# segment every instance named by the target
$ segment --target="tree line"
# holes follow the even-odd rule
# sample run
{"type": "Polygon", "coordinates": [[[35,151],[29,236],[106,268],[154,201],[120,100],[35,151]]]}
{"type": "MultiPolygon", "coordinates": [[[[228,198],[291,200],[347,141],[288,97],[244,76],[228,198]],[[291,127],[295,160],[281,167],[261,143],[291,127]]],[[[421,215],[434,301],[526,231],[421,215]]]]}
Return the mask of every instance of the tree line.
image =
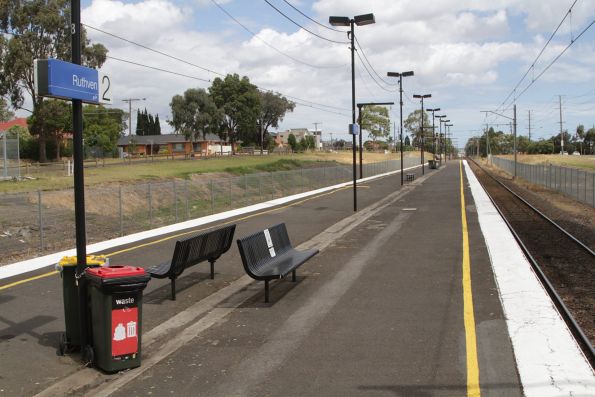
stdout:
{"type": "MultiPolygon", "coordinates": [[[[530,140],[528,136],[517,136],[517,151],[521,153],[534,154],[549,154],[560,153],[562,150],[562,137],[564,141],[564,151],[570,154],[577,152],[581,154],[595,154],[595,126],[587,130],[583,125],[578,125],[572,135],[567,129],[561,133],[555,134],[547,138],[541,138],[537,140],[530,140]]],[[[492,126],[487,131],[487,136],[485,132],[480,136],[474,136],[469,139],[466,144],[465,149],[467,155],[476,155],[479,147],[479,152],[481,156],[487,156],[487,148],[489,140],[489,152],[494,155],[503,154],[512,154],[514,151],[514,137],[512,133],[506,133],[500,130],[496,131],[492,126]]]]}
{"type": "Polygon", "coordinates": [[[286,113],[294,110],[296,104],[278,93],[260,90],[245,76],[241,77],[237,74],[229,74],[224,78],[216,78],[208,89],[196,88],[187,89],[182,95],[175,95],[171,100],[170,105],[172,118],[168,122],[173,128],[176,133],[185,135],[187,139],[196,139],[205,138],[207,134],[216,134],[222,139],[231,143],[233,151],[236,143],[241,141],[245,146],[258,145],[266,148],[271,145],[270,127],[276,128],[283,119],[286,113]]]}

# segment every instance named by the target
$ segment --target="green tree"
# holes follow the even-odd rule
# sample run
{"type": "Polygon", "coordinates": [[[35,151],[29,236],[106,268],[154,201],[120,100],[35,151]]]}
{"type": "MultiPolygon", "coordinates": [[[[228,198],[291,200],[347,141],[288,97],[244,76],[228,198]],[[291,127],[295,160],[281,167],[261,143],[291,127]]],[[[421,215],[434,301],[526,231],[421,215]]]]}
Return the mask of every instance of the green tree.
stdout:
{"type": "Polygon", "coordinates": [[[585,146],[588,154],[595,154],[595,127],[593,127],[586,131],[584,141],[585,146]]]}
{"type": "Polygon", "coordinates": [[[216,105],[221,111],[223,115],[223,125],[222,138],[227,139],[231,142],[233,151],[234,144],[239,138],[240,131],[248,131],[252,128],[256,128],[256,120],[260,107],[260,97],[256,86],[250,83],[249,79],[245,76],[240,79],[239,75],[234,74],[232,75],[227,75],[224,79],[216,78],[209,89],[210,95],[216,105]]]}
{"type": "Polygon", "coordinates": [[[315,148],[315,140],[313,136],[308,135],[301,139],[298,145],[299,149],[303,151],[307,151],[314,150],[315,148]]]}
{"type": "Polygon", "coordinates": [[[277,128],[287,112],[292,112],[295,107],[295,103],[288,100],[280,94],[268,91],[264,92],[259,92],[260,100],[260,110],[257,119],[257,124],[259,127],[259,134],[258,139],[254,141],[259,142],[263,145],[260,134],[262,131],[262,137],[266,143],[269,137],[268,130],[270,127],[277,128]]]}
{"type": "Polygon", "coordinates": [[[375,142],[379,139],[388,138],[390,134],[390,119],[388,109],[384,106],[371,105],[362,107],[361,124],[361,128],[368,131],[368,136],[375,142]]]}
{"type": "MultiPolygon", "coordinates": [[[[417,146],[419,144],[421,136],[421,127],[422,113],[420,108],[411,113],[406,118],[403,123],[404,129],[409,132],[409,134],[413,136],[413,144],[417,146]]],[[[423,123],[424,127],[431,126],[427,112],[423,111],[423,123]]]]}
{"type": "Polygon", "coordinates": [[[161,135],[161,130],[159,116],[158,113],[155,118],[154,124],[155,122],[154,131],[154,135],[161,135]]]}
{"type": "MultiPolygon", "coordinates": [[[[71,59],[70,38],[70,5],[68,0],[0,0],[0,30],[8,34],[0,36],[0,95],[9,97],[13,108],[20,109],[24,102],[26,94],[32,101],[33,106],[32,113],[34,117],[44,99],[36,95],[33,71],[33,59],[42,59],[53,58],[67,60],[71,59]]],[[[88,67],[98,68],[106,61],[107,49],[101,44],[91,44],[86,38],[86,33],[82,29],[82,63],[88,67]]],[[[37,136],[39,144],[39,160],[43,162],[47,161],[46,150],[46,144],[47,138],[44,130],[37,129],[37,122],[31,131],[33,135],[37,136]]]]}
{"type": "Polygon", "coordinates": [[[288,139],[288,144],[294,152],[297,151],[298,145],[296,138],[294,134],[289,134],[288,139]]]}
{"type": "Polygon", "coordinates": [[[404,139],[404,146],[406,147],[411,146],[411,141],[409,137],[410,136],[406,136],[404,139]]]}
{"type": "Polygon", "coordinates": [[[103,106],[88,105],[83,108],[83,121],[84,128],[83,133],[85,140],[85,144],[90,147],[100,149],[103,154],[112,153],[116,150],[117,141],[123,133],[126,127],[125,119],[127,118],[127,114],[123,110],[117,109],[107,108],[103,106]]]}
{"type": "MultiPolygon", "coordinates": [[[[38,131],[39,136],[43,135],[47,139],[51,139],[55,142],[56,148],[56,160],[60,160],[60,148],[64,132],[72,132],[72,111],[70,103],[60,100],[51,99],[39,103],[36,111],[27,120],[30,131],[38,131]]],[[[43,162],[41,155],[38,161],[43,162]]]]}
{"type": "Polygon", "coordinates": [[[6,122],[10,120],[14,117],[14,113],[8,108],[8,104],[6,100],[5,99],[0,97],[0,122],[6,122]]]}
{"type": "Polygon", "coordinates": [[[223,115],[207,92],[203,89],[188,89],[181,95],[175,95],[172,99],[170,103],[172,118],[168,123],[173,127],[175,132],[184,135],[187,139],[193,138],[205,137],[207,133],[219,133],[223,119],[223,115]]]}

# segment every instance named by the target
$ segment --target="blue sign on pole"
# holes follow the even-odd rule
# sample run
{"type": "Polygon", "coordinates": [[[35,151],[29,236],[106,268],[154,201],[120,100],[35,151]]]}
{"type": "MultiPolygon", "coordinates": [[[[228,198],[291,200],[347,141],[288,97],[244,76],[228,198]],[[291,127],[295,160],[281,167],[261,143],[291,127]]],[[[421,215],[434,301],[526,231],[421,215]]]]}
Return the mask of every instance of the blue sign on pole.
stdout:
{"type": "MultiPolygon", "coordinates": [[[[35,82],[38,94],[42,96],[46,96],[64,99],[78,99],[84,102],[96,104],[100,102],[100,89],[102,85],[99,80],[99,75],[98,70],[55,59],[48,59],[46,60],[35,60],[35,82]]],[[[103,80],[108,79],[106,75],[103,80]]]]}

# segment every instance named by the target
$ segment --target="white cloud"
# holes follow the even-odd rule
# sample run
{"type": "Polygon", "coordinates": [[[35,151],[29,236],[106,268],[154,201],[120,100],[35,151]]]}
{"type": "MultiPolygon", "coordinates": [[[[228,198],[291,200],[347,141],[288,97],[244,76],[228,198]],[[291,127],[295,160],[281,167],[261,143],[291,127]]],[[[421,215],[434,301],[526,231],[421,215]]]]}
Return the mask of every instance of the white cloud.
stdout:
{"type": "MultiPolygon", "coordinates": [[[[373,11],[376,15],[377,24],[357,28],[357,36],[368,58],[378,73],[386,80],[386,71],[415,70],[415,77],[406,80],[405,90],[409,94],[414,91],[432,92],[433,103],[444,108],[460,109],[469,104],[475,106],[474,95],[482,95],[494,102],[503,99],[512,83],[502,83],[503,78],[512,72],[502,70],[503,64],[525,62],[513,71],[513,81],[519,78],[541,48],[550,30],[549,23],[563,15],[565,7],[552,0],[449,0],[437,1],[401,0],[321,0],[314,3],[311,10],[296,2],[291,2],[322,22],[330,15],[354,15],[373,11]],[[513,19],[525,20],[527,31],[536,33],[531,40],[523,43],[511,35],[513,19]]],[[[342,116],[299,105],[295,112],[286,116],[283,127],[312,126],[313,121],[321,121],[326,131],[344,132],[349,118],[351,102],[349,45],[327,43],[291,25],[285,32],[267,28],[255,30],[259,38],[297,59],[321,67],[314,68],[292,61],[253,37],[237,39],[246,35],[222,13],[219,21],[222,32],[197,32],[192,8],[184,8],[191,3],[193,8],[213,5],[209,0],[195,0],[183,6],[168,0],[146,0],[135,3],[106,0],[94,0],[83,12],[83,22],[117,34],[188,61],[222,73],[237,73],[248,76],[257,85],[311,101],[340,107],[347,116],[342,116]]],[[[206,83],[109,60],[103,69],[113,76],[118,105],[123,107],[122,98],[145,97],[148,110],[159,114],[162,120],[169,118],[169,103],[172,96],[192,87],[208,87],[206,83]]],[[[111,55],[201,78],[214,79],[215,75],[90,30],[89,34],[92,39],[107,45],[111,55]]],[[[372,100],[396,100],[397,94],[381,90],[372,82],[356,57],[357,69],[356,77],[358,98],[368,98],[372,100]]],[[[585,61],[560,64],[562,70],[593,81],[593,50],[584,52],[585,61]]],[[[309,23],[308,28],[337,40],[346,40],[346,34],[334,33],[309,23]]],[[[543,59],[554,56],[562,43],[553,43],[543,59]]],[[[405,111],[411,111],[414,104],[406,102],[405,111]]],[[[248,16],[234,15],[242,20],[248,16]]],[[[221,5],[228,1],[218,0],[221,5]]]]}

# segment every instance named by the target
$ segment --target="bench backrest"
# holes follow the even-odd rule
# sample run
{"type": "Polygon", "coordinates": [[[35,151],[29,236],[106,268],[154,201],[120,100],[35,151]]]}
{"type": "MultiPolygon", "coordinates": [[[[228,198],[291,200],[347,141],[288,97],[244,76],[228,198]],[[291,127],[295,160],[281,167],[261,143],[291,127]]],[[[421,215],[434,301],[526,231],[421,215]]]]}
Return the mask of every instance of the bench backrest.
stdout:
{"type": "MultiPolygon", "coordinates": [[[[247,273],[253,276],[259,274],[259,269],[266,266],[268,262],[274,259],[265,235],[265,231],[261,231],[237,240],[238,246],[244,267],[247,273]]],[[[285,224],[281,223],[267,229],[271,239],[273,249],[276,257],[292,248],[287,232],[285,224]]]]}
{"type": "Polygon", "coordinates": [[[206,260],[213,261],[217,260],[221,255],[228,251],[232,243],[236,225],[234,224],[228,226],[185,238],[176,242],[171,264],[170,273],[175,276],[179,276],[183,272],[185,268],[206,260]]]}

